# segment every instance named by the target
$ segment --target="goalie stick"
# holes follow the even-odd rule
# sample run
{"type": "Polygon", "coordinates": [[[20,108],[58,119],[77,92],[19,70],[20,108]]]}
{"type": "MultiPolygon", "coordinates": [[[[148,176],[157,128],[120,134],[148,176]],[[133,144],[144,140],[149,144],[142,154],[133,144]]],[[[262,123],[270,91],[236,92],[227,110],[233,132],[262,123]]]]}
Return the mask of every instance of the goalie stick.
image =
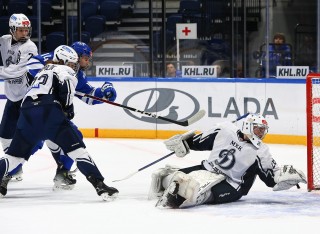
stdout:
{"type": "MultiPolygon", "coordinates": [[[[128,179],[139,172],[159,162],[169,157],[174,154],[176,153],[174,152],[172,152],[162,157],[157,160],[150,163],[134,172],[131,173],[125,177],[121,179],[111,181],[113,182],[117,182],[122,181],[128,179]]],[[[248,116],[251,113],[247,113],[239,117],[235,120],[232,121],[232,123],[234,123],[248,116]]]]}
{"type": "Polygon", "coordinates": [[[250,113],[251,112],[249,112],[245,114],[241,116],[240,116],[236,119],[231,122],[234,123],[242,119],[247,117],[250,113]]]}
{"type": "Polygon", "coordinates": [[[196,122],[202,118],[205,114],[206,112],[203,110],[201,110],[194,115],[188,119],[183,121],[178,121],[167,118],[153,114],[152,113],[139,110],[132,107],[127,106],[117,103],[109,101],[105,99],[94,96],[87,94],[79,92],[76,92],[76,95],[82,97],[86,97],[102,102],[127,109],[131,111],[136,112],[147,115],[150,117],[160,119],[169,122],[179,125],[184,126],[188,126],[196,122]]]}
{"type": "Polygon", "coordinates": [[[138,173],[138,172],[143,170],[153,165],[158,162],[163,160],[163,159],[167,158],[175,153],[176,152],[172,152],[162,157],[155,161],[154,161],[132,173],[121,179],[111,181],[114,182],[116,182],[125,180],[129,178],[138,173]]]}

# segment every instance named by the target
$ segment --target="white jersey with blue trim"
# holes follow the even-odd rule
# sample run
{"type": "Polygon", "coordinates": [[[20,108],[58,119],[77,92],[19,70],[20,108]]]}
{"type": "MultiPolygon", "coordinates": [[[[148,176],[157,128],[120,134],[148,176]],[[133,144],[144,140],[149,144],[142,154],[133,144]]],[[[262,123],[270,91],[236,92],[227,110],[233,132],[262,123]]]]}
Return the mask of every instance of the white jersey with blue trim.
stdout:
{"type": "Polygon", "coordinates": [[[209,171],[220,174],[224,174],[227,178],[227,182],[236,189],[240,189],[244,190],[244,194],[246,194],[251,186],[257,174],[268,186],[274,185],[274,172],[280,169],[279,168],[270,153],[269,148],[266,144],[262,143],[259,149],[254,146],[251,142],[243,139],[243,134],[239,128],[230,122],[227,122],[217,125],[212,129],[199,135],[194,136],[192,145],[190,143],[190,148],[194,150],[211,150],[209,158],[201,163],[209,171]]]}
{"type": "Polygon", "coordinates": [[[25,96],[26,97],[30,96],[35,98],[39,95],[49,94],[53,94],[54,90],[54,84],[55,80],[58,80],[60,84],[66,83],[67,91],[65,92],[68,98],[65,98],[67,101],[66,105],[70,105],[73,103],[73,99],[75,94],[75,89],[78,81],[76,77],[76,74],[73,69],[65,65],[48,64],[37,74],[27,92],[25,96]]]}
{"type": "Polygon", "coordinates": [[[2,61],[4,65],[0,67],[0,79],[4,79],[4,88],[5,94],[9,100],[15,102],[21,100],[24,96],[30,83],[30,81],[27,75],[27,70],[25,66],[31,57],[38,54],[37,48],[35,44],[29,38],[25,43],[19,42],[14,42],[11,35],[5,35],[0,38],[0,48],[2,57],[2,61]]]}
{"type": "MultiPolygon", "coordinates": [[[[76,89],[76,91],[83,93],[84,93],[102,98],[104,97],[102,93],[101,92],[101,88],[96,88],[91,86],[88,81],[85,72],[80,69],[77,74],[78,82],[76,89]]],[[[42,54],[32,57],[29,61],[26,66],[28,70],[32,77],[35,77],[38,72],[42,69],[48,60],[52,60],[54,55],[54,52],[50,52],[48,53],[42,54]]],[[[85,97],[77,97],[84,102],[89,105],[101,104],[104,102],[102,102],[85,97]]]]}

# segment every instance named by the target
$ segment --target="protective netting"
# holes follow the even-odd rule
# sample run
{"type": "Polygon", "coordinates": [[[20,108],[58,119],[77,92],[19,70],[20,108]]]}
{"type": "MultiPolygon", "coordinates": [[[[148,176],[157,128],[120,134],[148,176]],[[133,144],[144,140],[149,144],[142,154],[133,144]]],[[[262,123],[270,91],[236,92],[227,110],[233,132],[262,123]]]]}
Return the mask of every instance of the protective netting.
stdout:
{"type": "Polygon", "coordinates": [[[312,114],[310,119],[312,119],[312,123],[308,123],[308,125],[312,127],[312,136],[308,136],[312,143],[309,147],[312,147],[311,154],[307,156],[312,158],[309,158],[309,164],[308,173],[311,173],[313,180],[312,178],[313,183],[312,185],[313,189],[320,189],[320,77],[315,77],[317,78],[312,78],[312,93],[311,97],[312,97],[311,101],[306,105],[311,105],[311,112],[312,114]]]}

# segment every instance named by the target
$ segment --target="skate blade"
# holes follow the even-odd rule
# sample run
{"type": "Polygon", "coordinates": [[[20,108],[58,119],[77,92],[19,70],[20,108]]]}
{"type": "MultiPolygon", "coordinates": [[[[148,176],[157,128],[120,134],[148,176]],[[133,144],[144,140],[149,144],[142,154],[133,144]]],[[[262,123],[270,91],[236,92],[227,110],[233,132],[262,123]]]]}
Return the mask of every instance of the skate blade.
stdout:
{"type": "Polygon", "coordinates": [[[118,197],[118,193],[115,193],[110,196],[107,192],[105,193],[103,193],[99,196],[101,196],[103,200],[108,202],[113,201],[118,197]]]}
{"type": "Polygon", "coordinates": [[[19,182],[23,180],[23,177],[21,176],[14,176],[9,180],[12,182],[19,182]]]}
{"type": "Polygon", "coordinates": [[[76,186],[74,184],[72,185],[55,184],[54,183],[53,190],[53,191],[57,191],[68,190],[74,190],[72,189],[76,186]]]}
{"type": "Polygon", "coordinates": [[[166,207],[167,199],[167,197],[166,196],[162,196],[162,198],[161,196],[155,205],[155,207],[166,207]]]}

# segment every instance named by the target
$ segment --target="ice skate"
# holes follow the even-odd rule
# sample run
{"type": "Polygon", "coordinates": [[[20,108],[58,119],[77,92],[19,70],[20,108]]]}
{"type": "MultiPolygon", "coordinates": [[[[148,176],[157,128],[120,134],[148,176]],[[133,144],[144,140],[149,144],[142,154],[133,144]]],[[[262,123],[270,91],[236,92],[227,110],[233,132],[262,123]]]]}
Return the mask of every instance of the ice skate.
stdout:
{"type": "Polygon", "coordinates": [[[101,196],[104,201],[112,201],[116,199],[118,195],[119,191],[116,188],[110,187],[106,185],[101,181],[100,181],[95,188],[97,192],[98,195],[101,196]]]}
{"type": "Polygon", "coordinates": [[[116,199],[118,195],[119,191],[115,188],[107,186],[102,180],[99,180],[91,176],[88,176],[87,178],[89,182],[93,185],[98,195],[101,196],[104,201],[112,201],[116,199]]]}
{"type": "Polygon", "coordinates": [[[13,177],[8,175],[4,177],[3,178],[1,182],[0,189],[0,197],[4,197],[7,193],[7,187],[9,182],[12,178],[13,177]]]}
{"type": "Polygon", "coordinates": [[[162,196],[159,199],[155,206],[158,207],[166,207],[177,208],[180,206],[177,204],[178,198],[179,200],[178,193],[179,189],[179,185],[177,181],[173,181],[169,186],[164,192],[162,196]]]}
{"type": "Polygon", "coordinates": [[[13,176],[12,174],[12,179],[18,181],[22,181],[23,179],[22,175],[23,173],[22,167],[20,167],[18,171],[13,176]]]}
{"type": "Polygon", "coordinates": [[[74,171],[69,171],[65,169],[58,168],[56,172],[56,174],[53,180],[54,182],[53,190],[55,191],[60,190],[72,190],[74,187],[76,183],[76,179],[73,178],[76,176],[75,173],[77,170],[76,168],[74,171]]]}

